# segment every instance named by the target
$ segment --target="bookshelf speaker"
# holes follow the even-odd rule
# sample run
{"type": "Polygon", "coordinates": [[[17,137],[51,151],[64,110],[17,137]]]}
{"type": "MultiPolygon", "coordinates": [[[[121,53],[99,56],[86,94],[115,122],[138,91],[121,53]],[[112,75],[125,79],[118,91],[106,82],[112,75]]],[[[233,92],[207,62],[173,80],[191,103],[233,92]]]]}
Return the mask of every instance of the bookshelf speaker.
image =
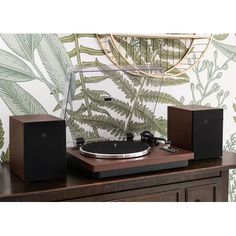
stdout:
{"type": "Polygon", "coordinates": [[[196,159],[213,158],[222,156],[222,148],[223,126],[223,109],[197,105],[187,105],[179,107],[168,106],[168,125],[167,129],[168,134],[168,138],[174,146],[193,151],[195,160],[196,159]]]}
{"type": "Polygon", "coordinates": [[[10,169],[22,179],[27,182],[34,181],[38,181],[59,178],[64,178],[66,175],[66,145],[65,124],[64,120],[48,115],[28,115],[24,116],[10,116],[10,169]]]}

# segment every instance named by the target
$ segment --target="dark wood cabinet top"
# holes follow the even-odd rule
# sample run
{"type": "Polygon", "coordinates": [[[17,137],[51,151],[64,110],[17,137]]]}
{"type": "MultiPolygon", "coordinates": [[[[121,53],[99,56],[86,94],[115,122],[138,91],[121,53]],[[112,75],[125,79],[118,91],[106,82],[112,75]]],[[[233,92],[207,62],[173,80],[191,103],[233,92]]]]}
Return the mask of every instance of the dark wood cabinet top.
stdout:
{"type": "Polygon", "coordinates": [[[95,180],[82,175],[75,170],[68,168],[66,179],[62,179],[30,183],[24,183],[13,173],[9,170],[9,166],[5,164],[0,165],[0,201],[59,201],[103,194],[122,191],[156,186],[165,184],[174,183],[212,177],[216,177],[220,175],[220,171],[236,168],[236,153],[224,152],[222,158],[203,160],[194,160],[190,161],[189,166],[184,168],[160,171],[150,173],[103,179],[95,180]]]}
{"type": "Polygon", "coordinates": [[[57,117],[47,114],[39,114],[37,115],[22,115],[14,116],[10,116],[10,119],[14,119],[22,123],[30,123],[45,122],[49,122],[54,121],[52,122],[59,121],[65,121],[57,117]]]}
{"type": "Polygon", "coordinates": [[[224,111],[223,110],[222,108],[217,108],[213,107],[205,106],[194,104],[190,105],[186,105],[178,106],[170,106],[168,107],[184,110],[191,111],[191,112],[195,111],[210,110],[220,110],[224,111]]]}

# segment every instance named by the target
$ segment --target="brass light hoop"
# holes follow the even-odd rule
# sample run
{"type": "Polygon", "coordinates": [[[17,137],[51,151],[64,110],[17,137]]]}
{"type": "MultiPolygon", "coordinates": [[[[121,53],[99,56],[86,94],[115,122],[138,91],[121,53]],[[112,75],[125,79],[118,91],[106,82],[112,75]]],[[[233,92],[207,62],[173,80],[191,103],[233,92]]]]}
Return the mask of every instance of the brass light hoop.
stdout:
{"type": "Polygon", "coordinates": [[[123,70],[130,74],[137,76],[143,76],[142,73],[142,71],[138,69],[135,65],[129,63],[127,59],[121,54],[116,46],[113,41],[113,36],[110,34],[105,35],[101,35],[97,34],[97,39],[101,47],[104,51],[108,58],[118,67],[122,70],[123,70]],[[105,43],[107,43],[106,35],[110,37],[110,41],[112,41],[113,47],[116,49],[123,60],[126,61],[127,65],[128,63],[130,67],[134,69],[133,71],[128,71],[124,70],[124,68],[114,59],[113,55],[109,55],[112,54],[112,50],[106,48],[106,47],[105,43]],[[105,39],[105,41],[104,43],[103,39],[105,39]],[[103,37],[104,36],[106,37],[103,37]]]}
{"type": "MultiPolygon", "coordinates": [[[[120,53],[120,51],[117,46],[116,41],[112,34],[110,34],[111,40],[113,44],[113,45],[117,50],[120,54],[124,61],[126,61],[126,62],[130,67],[130,65],[135,69],[137,69],[137,72],[125,71],[131,74],[141,76],[150,77],[150,73],[148,73],[144,71],[143,70],[138,68],[136,65],[132,64],[129,63],[129,62],[124,55],[120,53]]],[[[164,72],[163,68],[162,71],[155,70],[155,72],[158,72],[158,75],[154,75],[157,76],[158,78],[162,78],[164,73],[164,72]]],[[[116,63],[120,68],[124,68],[122,66],[116,63]]],[[[125,35],[124,37],[126,37],[125,35]]]]}
{"type": "Polygon", "coordinates": [[[202,39],[209,38],[209,34],[205,34],[185,33],[171,33],[147,34],[133,34],[115,33],[104,33],[102,34],[97,34],[95,35],[104,36],[108,36],[112,35],[126,37],[130,37],[145,38],[149,39],[152,38],[156,38],[160,39],[162,38],[167,39],[165,38],[174,39],[179,39],[177,38],[186,39],[192,38],[190,39],[202,39]]]}
{"type": "Polygon", "coordinates": [[[186,60],[194,60],[194,62],[184,69],[181,73],[177,74],[174,75],[177,76],[178,76],[182,74],[187,72],[189,70],[195,65],[197,64],[204,54],[209,46],[211,42],[213,34],[210,34],[209,37],[204,38],[200,37],[194,39],[192,42],[191,46],[188,51],[185,55],[174,67],[167,71],[165,72],[170,72],[174,69],[176,68],[180,70],[181,69],[177,67],[183,65],[186,65],[186,63],[183,63],[185,59],[186,60]],[[202,45],[203,44],[196,43],[197,40],[199,40],[203,39],[207,42],[203,45],[205,45],[204,50],[194,51],[194,48],[195,50],[197,46],[202,45]],[[198,57],[195,58],[195,59],[191,57],[189,58],[187,57],[191,54],[196,54],[194,53],[199,53],[198,57]]]}
{"type": "MultiPolygon", "coordinates": [[[[120,59],[128,65],[134,68],[134,71],[125,71],[128,73],[138,76],[142,76],[156,78],[179,76],[184,73],[185,73],[195,65],[202,57],[206,51],[210,44],[212,38],[212,34],[205,35],[189,34],[169,34],[147,35],[134,35],[128,34],[130,35],[120,34],[97,34],[97,39],[101,47],[104,51],[108,58],[118,67],[123,70],[125,70],[122,64],[117,60],[108,44],[108,41],[112,45],[113,49],[120,59]],[[164,73],[157,70],[153,70],[152,73],[145,71],[140,70],[138,66],[134,64],[129,62],[127,57],[124,54],[118,47],[119,42],[116,41],[115,37],[137,38],[154,39],[159,39],[184,40],[186,45],[187,39],[189,45],[188,47],[182,56],[172,67],[165,69],[164,73]],[[173,71],[176,69],[177,73],[173,71]]],[[[173,61],[176,59],[174,58],[171,60],[173,61]]]]}
{"type": "MultiPolygon", "coordinates": [[[[176,67],[174,66],[169,69],[163,71],[165,72],[163,72],[158,74],[158,75],[145,72],[146,71],[139,70],[140,74],[138,75],[142,76],[149,77],[159,78],[163,78],[163,76],[164,74],[164,77],[168,77],[171,76],[167,73],[176,67]]],[[[186,56],[190,50],[191,46],[193,42],[193,39],[190,43],[190,47],[189,48],[185,54],[186,56]]],[[[113,36],[114,35],[111,35],[111,39],[114,44],[115,44],[115,40],[113,36]]],[[[173,35],[169,35],[171,36],[167,37],[168,38],[170,37],[171,39],[175,39],[177,38],[173,38],[173,35]]],[[[166,39],[163,34],[162,36],[161,34],[161,39],[166,39]]],[[[139,38],[146,38],[147,40],[147,37],[143,36],[139,38]]],[[[116,47],[118,51],[119,51],[117,47],[116,47]]],[[[154,38],[159,38],[157,37],[156,37],[154,38]]],[[[127,63],[129,63],[128,60],[127,63]]],[[[187,39],[186,36],[185,38],[187,39]]],[[[124,35],[123,37],[125,37],[124,35]]]]}

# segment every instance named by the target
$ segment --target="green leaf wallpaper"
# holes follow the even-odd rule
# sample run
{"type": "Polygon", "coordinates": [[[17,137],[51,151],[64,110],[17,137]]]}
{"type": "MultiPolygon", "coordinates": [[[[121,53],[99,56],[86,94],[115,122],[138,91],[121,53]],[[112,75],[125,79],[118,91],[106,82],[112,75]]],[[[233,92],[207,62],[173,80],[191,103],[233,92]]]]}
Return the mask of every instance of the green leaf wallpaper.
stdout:
{"type": "Polygon", "coordinates": [[[197,63],[197,65],[193,67],[193,71],[197,79],[197,83],[196,84],[192,82],[190,84],[191,91],[192,95],[192,99],[191,104],[209,105],[226,109],[227,107],[224,103],[225,99],[229,96],[230,91],[224,91],[221,87],[216,81],[220,80],[223,76],[224,71],[228,69],[228,64],[231,60],[232,59],[228,59],[223,62],[223,63],[219,65],[218,60],[218,52],[214,51],[214,61],[204,60],[201,62],[197,63]],[[211,96],[215,96],[216,98],[213,104],[205,101],[211,96]],[[206,71],[204,80],[203,78],[202,73],[203,75],[206,71]]]}
{"type": "MultiPolygon", "coordinates": [[[[114,71],[108,70],[112,63],[101,47],[95,34],[70,34],[66,35],[54,34],[0,34],[0,153],[1,161],[7,161],[9,157],[9,128],[8,119],[9,115],[34,114],[49,113],[60,117],[66,75],[69,67],[76,65],[85,68],[96,67],[100,71],[95,73],[87,72],[74,75],[73,83],[70,89],[71,96],[66,114],[67,130],[67,146],[72,145],[73,138],[81,136],[88,140],[95,140],[103,137],[120,139],[126,132],[132,132],[137,135],[144,130],[149,130],[162,137],[166,137],[167,115],[167,105],[196,104],[209,105],[225,109],[224,116],[224,149],[236,152],[236,96],[235,91],[236,55],[236,36],[232,34],[214,34],[210,45],[202,58],[189,70],[179,76],[172,76],[165,78],[152,78],[144,75],[138,76],[122,71],[114,71]],[[104,97],[112,97],[112,101],[105,101],[104,97]]],[[[166,50],[169,41],[154,39],[151,44],[147,39],[125,42],[122,37],[114,38],[121,46],[127,58],[135,62],[158,64],[167,69],[171,67],[169,60],[170,56],[174,63],[187,52],[185,46],[181,41],[176,39],[171,46],[171,53],[166,50]]],[[[229,201],[236,201],[236,170],[230,170],[229,201]]],[[[117,54],[110,44],[115,60],[121,60],[117,54]]],[[[173,70],[173,74],[180,72],[173,70]]]]}

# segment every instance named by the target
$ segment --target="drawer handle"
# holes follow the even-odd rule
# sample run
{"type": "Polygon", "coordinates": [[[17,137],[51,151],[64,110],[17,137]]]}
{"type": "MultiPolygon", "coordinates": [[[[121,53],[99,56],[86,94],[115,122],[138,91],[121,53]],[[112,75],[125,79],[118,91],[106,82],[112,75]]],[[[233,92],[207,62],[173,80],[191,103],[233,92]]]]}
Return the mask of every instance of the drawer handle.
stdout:
{"type": "Polygon", "coordinates": [[[195,202],[201,202],[201,200],[200,199],[196,199],[195,202]]]}

